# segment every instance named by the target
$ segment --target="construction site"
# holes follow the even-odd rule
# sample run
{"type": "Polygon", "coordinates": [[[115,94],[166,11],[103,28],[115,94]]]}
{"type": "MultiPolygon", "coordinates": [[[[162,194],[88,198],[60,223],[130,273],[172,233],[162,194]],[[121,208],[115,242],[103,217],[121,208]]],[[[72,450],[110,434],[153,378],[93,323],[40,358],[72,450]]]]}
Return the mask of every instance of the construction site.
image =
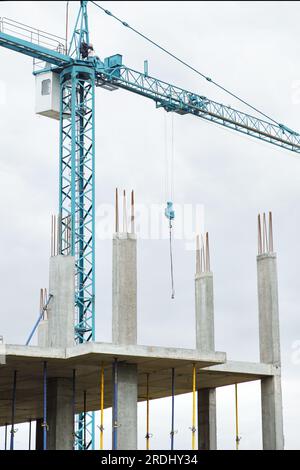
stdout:
{"type": "MultiPolygon", "coordinates": [[[[228,267],[214,280],[214,262],[223,264],[221,248],[215,250],[216,230],[214,235],[202,225],[190,238],[192,249],[182,255],[190,265],[180,264],[174,231],[178,213],[174,191],[174,122],[190,118],[200,127],[204,121],[216,136],[223,129],[229,129],[228,145],[238,135],[243,135],[242,146],[261,144],[267,153],[300,154],[300,134],[266,115],[184,61],[97,1],[64,2],[65,18],[58,19],[65,28],[65,37],[60,37],[16,20],[8,19],[0,10],[0,63],[4,65],[6,54],[15,58],[23,55],[33,67],[35,86],[35,112],[44,127],[51,121],[51,135],[57,135],[59,170],[59,206],[52,217],[49,237],[50,253],[43,269],[48,272],[47,286],[40,289],[39,311],[33,323],[26,319],[26,342],[15,344],[1,335],[0,352],[0,404],[1,450],[15,450],[18,426],[25,423],[28,434],[22,446],[29,450],[151,450],[152,428],[151,407],[155,400],[168,399],[169,413],[168,449],[175,451],[178,429],[175,399],[186,394],[190,402],[189,414],[190,428],[186,430],[192,450],[218,450],[217,392],[230,385],[234,391],[233,405],[234,449],[240,449],[239,385],[256,382],[260,388],[259,430],[262,450],[285,450],[283,408],[279,308],[280,288],[277,271],[277,216],[274,208],[264,206],[272,202],[268,195],[254,209],[249,220],[250,231],[245,225],[234,232],[235,219],[220,218],[218,237],[240,237],[233,255],[237,258],[248,258],[256,271],[255,283],[251,277],[251,308],[257,330],[249,332],[249,338],[254,338],[259,348],[259,360],[232,360],[232,354],[215,346],[219,318],[215,314],[215,304],[222,311],[221,303],[214,293],[226,282],[228,267]],[[180,327],[184,335],[185,324],[193,347],[179,347],[172,343],[172,323],[165,323],[166,308],[154,308],[147,321],[147,330],[164,329],[165,345],[145,344],[139,340],[143,325],[140,312],[139,233],[146,223],[139,213],[139,191],[148,184],[146,169],[141,182],[124,191],[129,184],[109,186],[112,216],[108,224],[109,239],[105,246],[109,252],[111,272],[102,272],[110,286],[96,298],[96,221],[96,168],[101,174],[101,141],[96,142],[96,95],[99,89],[109,96],[122,92],[120,100],[134,96],[142,102],[147,101],[165,115],[165,127],[170,126],[170,134],[164,136],[170,151],[165,149],[167,172],[163,219],[165,227],[164,254],[166,261],[162,269],[152,247],[147,253],[154,266],[148,277],[154,282],[147,286],[150,296],[166,295],[170,306],[180,301],[181,312],[186,311],[178,280],[183,278],[190,301],[180,327]],[[250,108],[249,114],[153,77],[147,59],[141,72],[127,66],[119,53],[104,58],[93,43],[97,32],[89,23],[90,10],[98,20],[100,13],[141,38],[203,78],[208,85],[217,87],[250,108]],[[104,298],[111,298],[111,324],[102,327],[111,334],[111,341],[99,341],[96,335],[96,319],[102,315],[104,298]],[[144,406],[143,445],[139,445],[139,406],[144,406]],[[110,440],[104,441],[108,426],[105,420],[106,410],[111,410],[110,440]],[[162,275],[166,280],[162,295],[156,292],[162,275]],[[249,250],[243,248],[244,232],[249,232],[249,250]]],[[[230,342],[240,341],[240,348],[249,347],[247,330],[239,337],[232,328],[230,342]]],[[[220,216],[210,208],[208,195],[205,200],[210,211],[207,219],[220,216]]],[[[111,139],[111,149],[118,138],[117,132],[111,139]]],[[[33,260],[27,276],[37,268],[33,260]]],[[[229,334],[220,323],[221,336],[229,334]]],[[[124,139],[125,156],[130,150],[124,139]]],[[[154,138],[150,131],[147,147],[154,138]]],[[[239,307],[235,313],[244,319],[239,307]]],[[[23,119],[32,111],[25,109],[23,119]]],[[[115,165],[112,149],[111,166],[115,165]]],[[[219,205],[219,213],[227,210],[219,205]]]]}

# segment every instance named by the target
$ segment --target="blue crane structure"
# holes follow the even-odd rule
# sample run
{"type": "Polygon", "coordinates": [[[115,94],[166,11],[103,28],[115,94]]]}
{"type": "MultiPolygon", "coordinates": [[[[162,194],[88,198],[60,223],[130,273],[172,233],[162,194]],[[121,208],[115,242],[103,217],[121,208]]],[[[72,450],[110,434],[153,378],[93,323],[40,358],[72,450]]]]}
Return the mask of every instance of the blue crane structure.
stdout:
{"type": "MultiPolygon", "coordinates": [[[[300,135],[286,126],[270,119],[261,119],[216,102],[190,91],[149,76],[148,71],[140,72],[123,65],[121,54],[116,54],[102,60],[93,54],[93,48],[90,43],[87,8],[88,1],[81,1],[76,23],[69,45],[55,37],[4,18],[0,19],[0,46],[32,57],[36,63],[43,64],[33,74],[38,75],[50,71],[58,76],[60,87],[60,176],[59,199],[59,253],[74,255],[76,264],[75,337],[77,343],[95,340],[95,157],[95,88],[100,87],[110,90],[124,89],[153,100],[158,108],[162,107],[168,112],[175,112],[181,115],[189,114],[300,154],[300,135]],[[16,33],[24,29],[29,33],[24,40],[24,34],[16,33]]],[[[81,413],[77,418],[75,432],[75,445],[77,449],[94,448],[94,430],[95,426],[93,413],[81,413]],[[88,436],[88,442],[84,442],[84,430],[88,436]]]]}

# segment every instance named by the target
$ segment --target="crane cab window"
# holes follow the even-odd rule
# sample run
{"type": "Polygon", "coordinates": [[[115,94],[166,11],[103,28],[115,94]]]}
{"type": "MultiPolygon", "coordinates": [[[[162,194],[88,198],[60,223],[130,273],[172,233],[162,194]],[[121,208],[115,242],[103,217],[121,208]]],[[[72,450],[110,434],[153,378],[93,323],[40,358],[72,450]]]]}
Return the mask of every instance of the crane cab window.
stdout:
{"type": "Polygon", "coordinates": [[[41,82],[41,93],[43,96],[48,95],[50,95],[51,89],[51,79],[46,79],[41,82]]]}

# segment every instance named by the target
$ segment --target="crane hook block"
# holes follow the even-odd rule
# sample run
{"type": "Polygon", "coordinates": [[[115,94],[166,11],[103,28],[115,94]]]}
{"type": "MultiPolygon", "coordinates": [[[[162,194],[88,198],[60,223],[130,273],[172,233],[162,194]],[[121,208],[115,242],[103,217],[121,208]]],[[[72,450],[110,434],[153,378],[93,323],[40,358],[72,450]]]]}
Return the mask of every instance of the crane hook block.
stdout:
{"type": "Polygon", "coordinates": [[[175,212],[173,206],[173,202],[169,201],[167,201],[167,206],[165,210],[165,215],[170,221],[174,219],[175,217],[175,212]]]}

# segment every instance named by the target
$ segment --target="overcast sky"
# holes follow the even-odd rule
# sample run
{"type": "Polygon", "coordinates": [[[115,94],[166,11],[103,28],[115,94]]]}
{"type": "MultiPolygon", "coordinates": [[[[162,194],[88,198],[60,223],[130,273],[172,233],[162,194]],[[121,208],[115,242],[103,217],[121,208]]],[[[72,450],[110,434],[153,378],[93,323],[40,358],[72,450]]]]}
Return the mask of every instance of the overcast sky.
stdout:
{"type": "MultiPolygon", "coordinates": [[[[279,297],[280,308],[285,445],[287,449],[300,449],[298,426],[300,415],[299,403],[300,363],[296,354],[300,339],[299,234],[300,161],[294,154],[189,116],[174,115],[174,203],[204,206],[205,229],[210,233],[211,265],[214,274],[216,350],[225,351],[231,360],[259,361],[257,295],[256,283],[257,213],[272,210],[274,223],[274,244],[278,257],[279,297]]],[[[146,2],[108,1],[99,3],[197,68],[279,121],[300,131],[299,2],[146,2]]],[[[1,333],[7,343],[24,343],[38,314],[39,288],[47,286],[50,230],[50,214],[58,211],[58,122],[35,114],[35,82],[30,58],[2,48],[0,52],[0,189],[1,257],[0,268],[1,290],[1,333]]],[[[128,92],[96,89],[96,194],[97,224],[101,222],[102,204],[113,204],[114,187],[135,189],[137,202],[149,208],[151,204],[164,204],[165,154],[164,111],[155,109],[154,103],[128,92]]],[[[175,300],[170,299],[169,257],[167,240],[139,240],[138,248],[138,343],[193,348],[195,344],[194,311],[194,254],[183,239],[174,241],[175,300]]],[[[144,58],[149,60],[149,74],[242,110],[247,109],[136,35],[91,5],[89,5],[91,40],[100,59],[120,52],[126,65],[142,72],[144,58]]],[[[64,37],[65,2],[11,2],[0,2],[0,14],[64,37]]],[[[97,292],[96,341],[111,341],[111,241],[98,238],[96,246],[97,292]]],[[[261,448],[260,383],[240,385],[240,449],[261,448]]],[[[218,448],[234,449],[235,445],[234,426],[234,386],[217,391],[218,448]]],[[[168,400],[151,402],[151,448],[169,448],[170,408],[168,400]]],[[[191,395],[176,398],[176,448],[191,448],[191,395]]],[[[139,405],[139,446],[145,448],[145,406],[139,405]]],[[[19,426],[15,445],[20,449],[27,445],[26,429],[19,426]]],[[[110,418],[106,411],[105,440],[106,449],[110,446],[110,418]]],[[[80,2],[70,2],[71,25],[80,2]]]]}

